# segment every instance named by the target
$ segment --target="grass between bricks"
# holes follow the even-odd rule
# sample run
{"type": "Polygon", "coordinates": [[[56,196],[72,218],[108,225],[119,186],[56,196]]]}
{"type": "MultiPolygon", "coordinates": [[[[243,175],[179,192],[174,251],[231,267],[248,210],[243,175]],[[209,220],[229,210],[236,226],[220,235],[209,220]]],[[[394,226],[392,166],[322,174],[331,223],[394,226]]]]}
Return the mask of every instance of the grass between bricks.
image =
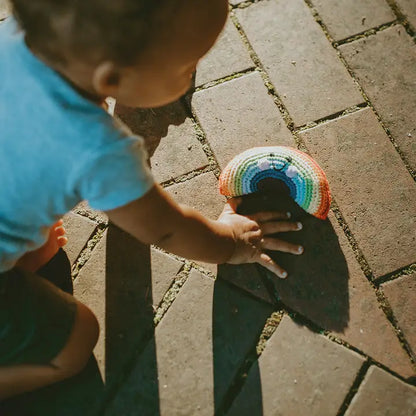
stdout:
{"type": "Polygon", "coordinates": [[[84,266],[91,256],[94,249],[97,245],[103,236],[105,232],[109,225],[105,223],[98,223],[97,226],[90,237],[78,256],[73,265],[71,269],[71,275],[73,280],[75,280],[83,266],[84,266]]]}
{"type": "Polygon", "coordinates": [[[396,16],[397,18],[404,27],[406,31],[414,40],[416,43],[416,28],[413,27],[409,22],[408,18],[403,13],[400,8],[397,4],[395,0],[386,0],[393,12],[396,16]]]}
{"type": "Polygon", "coordinates": [[[215,416],[225,416],[231,407],[234,401],[241,391],[246,381],[251,368],[258,360],[266,346],[267,342],[276,330],[284,315],[284,311],[278,310],[272,313],[267,319],[256,344],[252,347],[238,370],[237,370],[236,375],[225,396],[222,402],[215,413],[215,416]]]}
{"type": "Polygon", "coordinates": [[[172,284],[165,294],[155,312],[154,319],[153,319],[155,327],[158,325],[176,298],[180,290],[187,280],[193,265],[190,262],[186,261],[180,271],[178,272],[173,281],[172,284]]]}

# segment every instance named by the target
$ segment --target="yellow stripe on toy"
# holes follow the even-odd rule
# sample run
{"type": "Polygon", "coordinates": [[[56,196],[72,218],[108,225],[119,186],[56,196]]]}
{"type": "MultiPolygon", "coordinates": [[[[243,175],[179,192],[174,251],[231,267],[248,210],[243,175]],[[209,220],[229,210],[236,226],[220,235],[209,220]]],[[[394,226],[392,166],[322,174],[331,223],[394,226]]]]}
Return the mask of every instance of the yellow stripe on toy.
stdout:
{"type": "Polygon", "coordinates": [[[307,212],[320,219],[326,219],[330,208],[331,198],[328,181],[322,169],[309,155],[296,149],[285,146],[272,146],[268,147],[258,147],[247,150],[236,156],[231,160],[222,172],[219,179],[219,187],[221,194],[232,197],[245,195],[260,191],[258,185],[261,180],[268,178],[274,178],[282,181],[288,186],[291,196],[295,202],[307,212]]]}

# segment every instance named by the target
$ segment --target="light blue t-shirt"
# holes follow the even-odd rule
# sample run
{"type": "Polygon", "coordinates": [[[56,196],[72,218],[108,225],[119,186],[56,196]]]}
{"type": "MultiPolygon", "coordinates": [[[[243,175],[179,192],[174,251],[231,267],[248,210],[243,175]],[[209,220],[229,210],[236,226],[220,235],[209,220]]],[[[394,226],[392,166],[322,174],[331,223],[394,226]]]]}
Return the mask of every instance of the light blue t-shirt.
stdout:
{"type": "Polygon", "coordinates": [[[142,196],[153,186],[154,182],[147,164],[143,141],[129,132],[101,108],[81,96],[59,75],[32,54],[25,44],[22,33],[17,30],[15,20],[10,19],[0,25],[0,272],[10,269],[21,255],[42,245],[46,240],[49,228],[53,223],[82,200],[87,200],[92,208],[100,210],[110,210],[124,205],[142,196]]]}

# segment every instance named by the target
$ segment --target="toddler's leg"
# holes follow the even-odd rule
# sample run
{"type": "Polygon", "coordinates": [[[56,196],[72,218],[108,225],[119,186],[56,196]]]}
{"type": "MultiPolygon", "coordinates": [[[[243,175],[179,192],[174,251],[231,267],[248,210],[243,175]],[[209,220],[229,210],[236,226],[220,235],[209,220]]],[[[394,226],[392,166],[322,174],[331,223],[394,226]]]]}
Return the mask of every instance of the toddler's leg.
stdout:
{"type": "Polygon", "coordinates": [[[25,364],[0,367],[0,400],[49,385],[65,379],[75,375],[83,369],[91,355],[98,338],[99,329],[97,320],[93,313],[84,305],[76,300],[77,308],[74,325],[71,333],[66,344],[59,354],[46,365],[33,365],[25,364]]]}

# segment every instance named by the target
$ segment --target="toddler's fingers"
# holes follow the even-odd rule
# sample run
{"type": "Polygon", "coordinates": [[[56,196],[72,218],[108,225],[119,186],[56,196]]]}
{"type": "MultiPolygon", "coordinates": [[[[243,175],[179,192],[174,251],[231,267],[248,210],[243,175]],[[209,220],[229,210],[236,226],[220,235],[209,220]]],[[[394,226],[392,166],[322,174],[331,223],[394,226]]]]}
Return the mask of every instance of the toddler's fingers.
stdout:
{"type": "Polygon", "coordinates": [[[265,253],[261,253],[257,262],[273,273],[275,274],[282,279],[287,277],[287,272],[281,267],[272,260],[272,258],[265,253]]]}
{"type": "Polygon", "coordinates": [[[295,244],[282,240],[275,238],[268,238],[266,237],[262,239],[262,248],[268,250],[279,251],[293,254],[298,255],[303,254],[304,250],[303,246],[295,244]]]}
{"type": "Polygon", "coordinates": [[[261,229],[264,235],[268,235],[277,233],[281,232],[298,231],[302,229],[303,228],[302,223],[298,222],[278,221],[273,221],[269,222],[263,223],[261,225],[261,229]]]}
{"type": "Polygon", "coordinates": [[[54,230],[54,232],[57,237],[64,236],[66,233],[66,231],[63,225],[62,226],[56,227],[54,230]]]}
{"type": "Polygon", "coordinates": [[[285,220],[289,219],[292,215],[288,212],[274,211],[266,211],[264,212],[259,212],[248,216],[248,219],[249,218],[257,222],[266,222],[276,220],[285,220]]]}
{"type": "Polygon", "coordinates": [[[59,247],[62,247],[66,245],[68,241],[68,238],[64,236],[61,236],[57,238],[57,242],[59,247]]]}
{"type": "Polygon", "coordinates": [[[63,219],[60,219],[52,225],[51,230],[55,230],[55,229],[63,226],[63,219]]]}

